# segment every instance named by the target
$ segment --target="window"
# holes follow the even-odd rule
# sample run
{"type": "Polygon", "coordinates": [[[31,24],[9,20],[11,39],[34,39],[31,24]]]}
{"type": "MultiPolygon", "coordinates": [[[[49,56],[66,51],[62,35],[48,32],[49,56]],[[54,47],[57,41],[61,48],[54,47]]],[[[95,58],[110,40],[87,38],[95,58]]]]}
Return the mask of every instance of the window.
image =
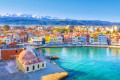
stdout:
{"type": "Polygon", "coordinates": [[[42,67],[44,67],[44,63],[43,62],[42,67]]]}
{"type": "Polygon", "coordinates": [[[16,52],[17,54],[17,49],[16,52]]]}
{"type": "Polygon", "coordinates": [[[38,67],[39,69],[39,65],[38,63],[38,67]]]}
{"type": "Polygon", "coordinates": [[[29,67],[27,67],[27,71],[29,71],[29,67]]]}
{"type": "Polygon", "coordinates": [[[35,68],[35,66],[33,66],[33,71],[35,68]]]}

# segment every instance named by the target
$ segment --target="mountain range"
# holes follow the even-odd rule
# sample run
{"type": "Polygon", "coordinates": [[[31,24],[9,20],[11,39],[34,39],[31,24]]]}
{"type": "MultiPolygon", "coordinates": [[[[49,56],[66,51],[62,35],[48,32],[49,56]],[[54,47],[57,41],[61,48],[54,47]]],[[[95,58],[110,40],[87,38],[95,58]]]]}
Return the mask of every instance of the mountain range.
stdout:
{"type": "Polygon", "coordinates": [[[28,14],[4,14],[0,15],[0,24],[3,25],[1,24],[6,25],[4,24],[13,25],[108,25],[106,26],[111,25],[120,25],[120,23],[111,22],[107,21],[93,20],[78,20],[66,18],[62,18],[47,16],[39,16],[28,14]]]}

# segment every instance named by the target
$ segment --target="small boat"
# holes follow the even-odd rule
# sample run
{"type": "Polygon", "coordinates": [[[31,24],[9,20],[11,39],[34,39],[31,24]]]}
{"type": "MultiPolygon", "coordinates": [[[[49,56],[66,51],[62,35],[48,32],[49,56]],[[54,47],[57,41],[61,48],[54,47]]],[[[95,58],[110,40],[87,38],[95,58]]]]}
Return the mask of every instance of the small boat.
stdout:
{"type": "Polygon", "coordinates": [[[46,56],[48,59],[53,60],[59,59],[59,57],[55,56],[46,56]]]}

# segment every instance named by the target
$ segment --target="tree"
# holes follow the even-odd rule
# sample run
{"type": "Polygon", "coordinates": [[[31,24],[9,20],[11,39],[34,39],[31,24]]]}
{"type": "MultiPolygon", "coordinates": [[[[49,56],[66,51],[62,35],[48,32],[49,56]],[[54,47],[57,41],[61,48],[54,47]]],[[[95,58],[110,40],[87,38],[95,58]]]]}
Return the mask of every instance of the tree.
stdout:
{"type": "Polygon", "coordinates": [[[106,34],[110,34],[110,31],[106,31],[106,34]]]}
{"type": "Polygon", "coordinates": [[[8,25],[4,25],[3,28],[3,30],[8,31],[10,28],[10,26],[8,25]]]}

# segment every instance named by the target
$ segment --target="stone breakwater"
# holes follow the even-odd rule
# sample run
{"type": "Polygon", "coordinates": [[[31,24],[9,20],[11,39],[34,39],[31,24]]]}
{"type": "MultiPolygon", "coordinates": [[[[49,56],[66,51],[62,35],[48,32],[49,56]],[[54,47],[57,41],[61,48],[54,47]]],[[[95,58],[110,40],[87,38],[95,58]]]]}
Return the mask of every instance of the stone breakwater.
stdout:
{"type": "Polygon", "coordinates": [[[63,79],[68,76],[68,73],[66,72],[62,72],[60,73],[56,73],[48,75],[42,77],[41,80],[59,80],[63,79]]]}

